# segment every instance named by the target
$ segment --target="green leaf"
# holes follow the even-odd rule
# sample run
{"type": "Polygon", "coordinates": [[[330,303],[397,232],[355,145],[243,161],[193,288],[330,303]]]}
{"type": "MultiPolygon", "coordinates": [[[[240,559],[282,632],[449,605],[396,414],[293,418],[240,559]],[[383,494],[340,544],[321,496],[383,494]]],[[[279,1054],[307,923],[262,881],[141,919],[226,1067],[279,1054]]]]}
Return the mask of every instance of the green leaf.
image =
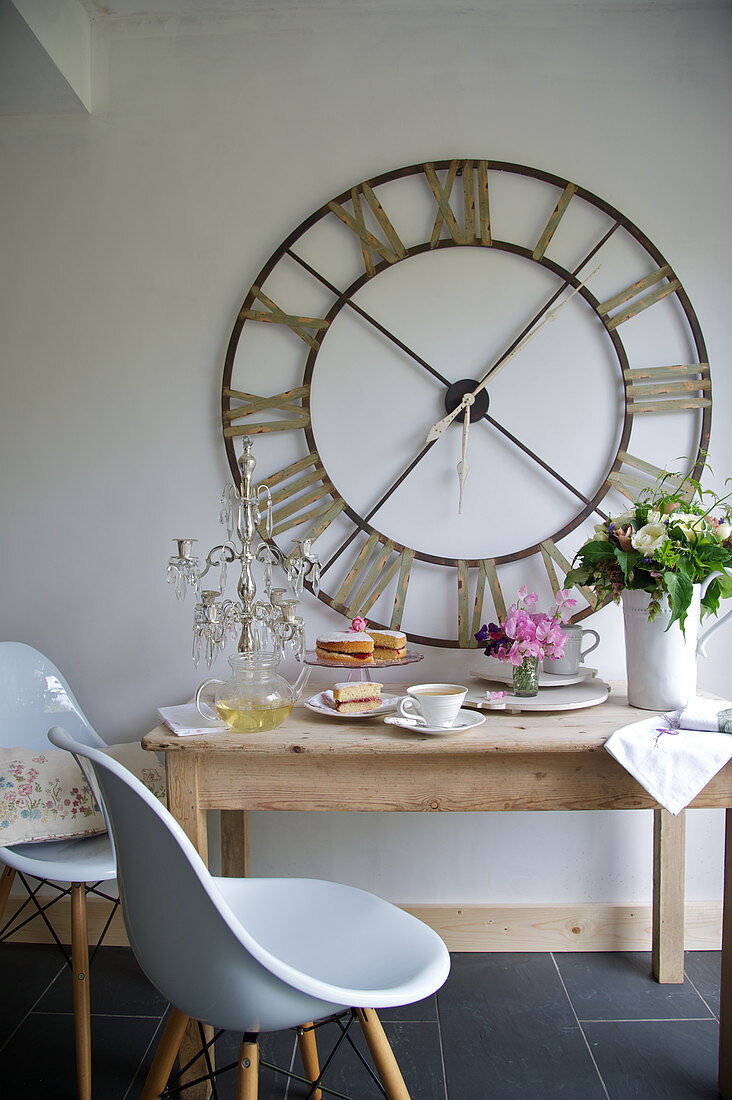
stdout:
{"type": "Polygon", "coordinates": [[[667,593],[672,614],[668,630],[675,621],[679,621],[683,632],[687,612],[693,595],[693,586],[691,580],[682,573],[664,572],[664,582],[667,593]]]}
{"type": "Polygon", "coordinates": [[[614,549],[614,555],[623,573],[624,577],[627,581],[629,575],[633,568],[641,558],[642,556],[637,550],[624,551],[618,547],[614,549]]]}
{"type": "Polygon", "coordinates": [[[616,549],[614,545],[607,541],[594,540],[587,543],[581,550],[579,555],[584,562],[593,562],[611,560],[614,556],[616,549]]]}

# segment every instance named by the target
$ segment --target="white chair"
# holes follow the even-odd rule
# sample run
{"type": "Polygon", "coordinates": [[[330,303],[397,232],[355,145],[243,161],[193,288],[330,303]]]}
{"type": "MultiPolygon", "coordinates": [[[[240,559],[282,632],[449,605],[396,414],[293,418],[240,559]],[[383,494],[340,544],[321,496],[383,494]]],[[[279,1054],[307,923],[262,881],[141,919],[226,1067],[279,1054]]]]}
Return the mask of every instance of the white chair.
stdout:
{"type": "Polygon", "coordinates": [[[189,1020],[243,1034],[237,1071],[236,1100],[257,1100],[260,1033],[296,1027],[312,1099],[328,1091],[321,1078],[312,1022],[336,1016],[343,1031],[356,1018],[360,1024],[388,1100],[409,1100],[409,1094],[374,1009],[409,1004],[429,996],[443,984],[449,971],[449,953],[437,934],[419,920],[368,892],[326,881],[303,879],[225,878],[212,876],[180,825],[133,775],[109,756],[76,740],[58,726],[47,734],[54,745],[71,751],[102,791],[103,808],[116,853],[121,902],[130,943],[143,971],[173,1007],[141,1097],[146,1100],[159,1097],[166,1085],[189,1020]]]}
{"type": "MultiPolygon", "coordinates": [[[[117,902],[98,889],[101,882],[116,878],[116,864],[107,834],[85,838],[19,844],[0,848],[0,864],[4,865],[0,879],[0,923],[16,873],[26,888],[29,897],[12,918],[0,930],[0,940],[5,939],[37,916],[43,920],[72,969],[78,1100],[91,1100],[91,1045],[88,935],[86,913],[87,891],[101,896],[113,903],[110,922],[117,902]],[[67,895],[71,900],[71,958],[48,919],[47,910],[67,895]],[[37,895],[43,883],[56,889],[56,896],[37,895]],[[28,882],[26,875],[42,881],[36,886],[28,882]],[[30,909],[32,916],[24,918],[25,909],[30,909]]],[[[47,731],[52,722],[62,720],[79,741],[100,748],[106,745],[90,725],[67,683],[55,665],[40,652],[25,644],[9,641],[0,643],[0,744],[10,748],[48,749],[47,731]]]]}

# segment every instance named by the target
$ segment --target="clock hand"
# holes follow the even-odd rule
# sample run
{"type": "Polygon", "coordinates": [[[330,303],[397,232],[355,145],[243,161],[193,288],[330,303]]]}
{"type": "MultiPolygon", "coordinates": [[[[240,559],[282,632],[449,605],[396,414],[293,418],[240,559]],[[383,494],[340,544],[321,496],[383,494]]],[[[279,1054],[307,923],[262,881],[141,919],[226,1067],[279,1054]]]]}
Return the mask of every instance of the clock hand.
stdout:
{"type": "Polygon", "coordinates": [[[462,514],[463,495],[465,482],[470,469],[470,465],[467,461],[468,444],[470,425],[470,407],[474,399],[471,394],[467,395],[470,400],[467,402],[465,415],[463,420],[462,443],[461,461],[457,464],[457,468],[459,483],[459,499],[458,514],[462,514]]]}
{"type": "MultiPolygon", "coordinates": [[[[431,442],[440,437],[454,420],[469,404],[468,398],[474,399],[487,385],[489,381],[513,359],[517,356],[520,352],[538,333],[546,324],[554,320],[564,307],[585,284],[586,280],[577,285],[567,297],[558,305],[546,311],[544,316],[512,350],[497,361],[485,374],[471,394],[466,394],[458,405],[452,411],[432,425],[426,437],[426,442],[431,442]]],[[[589,274],[588,279],[597,272],[600,265],[589,274]]]]}

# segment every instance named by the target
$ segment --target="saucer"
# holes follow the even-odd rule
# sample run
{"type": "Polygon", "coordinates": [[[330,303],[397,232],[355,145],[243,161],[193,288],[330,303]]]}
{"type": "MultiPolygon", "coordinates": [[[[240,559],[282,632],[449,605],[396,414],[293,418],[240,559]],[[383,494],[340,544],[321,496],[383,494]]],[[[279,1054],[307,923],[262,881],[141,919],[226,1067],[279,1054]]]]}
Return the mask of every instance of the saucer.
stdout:
{"type": "MultiPolygon", "coordinates": [[[[538,676],[539,688],[550,688],[566,686],[577,684],[593,678],[597,675],[597,669],[582,665],[576,674],[568,674],[548,673],[540,667],[538,676]]],[[[483,666],[470,669],[471,675],[493,682],[511,684],[513,676],[513,668],[510,663],[491,658],[487,658],[483,666]]]]}
{"type": "Polygon", "coordinates": [[[450,734],[465,731],[484,723],[486,719],[485,714],[479,714],[472,710],[462,708],[459,712],[452,726],[448,727],[439,727],[422,725],[415,719],[404,717],[398,714],[384,718],[385,723],[409,730],[421,734],[450,734]]]}

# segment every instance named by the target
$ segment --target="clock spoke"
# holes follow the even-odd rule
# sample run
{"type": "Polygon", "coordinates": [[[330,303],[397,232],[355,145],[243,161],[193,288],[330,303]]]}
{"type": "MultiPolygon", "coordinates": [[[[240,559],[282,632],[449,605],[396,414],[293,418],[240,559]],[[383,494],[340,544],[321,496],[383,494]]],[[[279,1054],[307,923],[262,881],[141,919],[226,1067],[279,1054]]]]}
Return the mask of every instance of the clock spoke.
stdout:
{"type": "Polygon", "coordinates": [[[482,419],[487,422],[496,430],[558,482],[573,495],[585,504],[585,506],[605,520],[609,517],[604,512],[586,496],[530,448],[493,417],[486,413],[482,419]]]}
{"type": "MultiPolygon", "coordinates": [[[[380,509],[399,487],[433,446],[432,442],[424,445],[418,454],[387,489],[364,518],[363,523],[367,525],[380,509]]],[[[321,576],[327,571],[350,545],[358,534],[360,528],[356,528],[331,556],[323,566],[321,572],[321,576]]]]}
{"type": "Polygon", "coordinates": [[[448,388],[452,384],[443,375],[411,348],[370,314],[334,285],[324,276],[291,249],[287,249],[286,253],[333,294],[340,303],[341,301],[360,316],[414,361],[448,388]]]}

